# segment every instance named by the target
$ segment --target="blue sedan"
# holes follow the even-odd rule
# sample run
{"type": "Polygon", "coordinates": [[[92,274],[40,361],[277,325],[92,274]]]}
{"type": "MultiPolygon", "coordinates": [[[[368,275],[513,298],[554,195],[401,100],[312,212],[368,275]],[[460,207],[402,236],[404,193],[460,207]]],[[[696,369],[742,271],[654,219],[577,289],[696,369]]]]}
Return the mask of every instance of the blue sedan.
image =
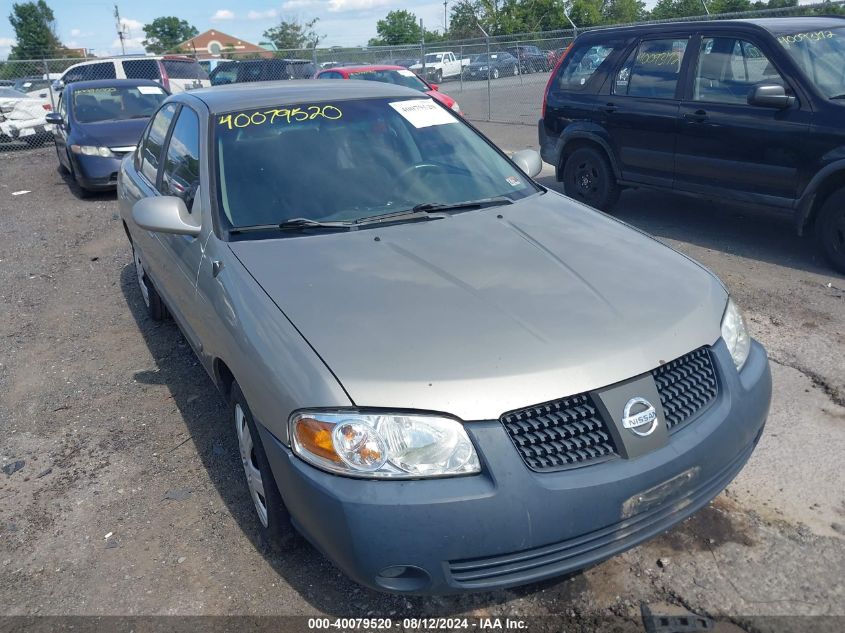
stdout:
{"type": "Polygon", "coordinates": [[[169,93],[158,83],[148,80],[112,80],[75,82],[66,86],[62,91],[56,111],[47,115],[48,122],[55,125],[55,146],[61,170],[71,174],[83,193],[115,188],[121,158],[134,150],[151,116],[169,93]]]}

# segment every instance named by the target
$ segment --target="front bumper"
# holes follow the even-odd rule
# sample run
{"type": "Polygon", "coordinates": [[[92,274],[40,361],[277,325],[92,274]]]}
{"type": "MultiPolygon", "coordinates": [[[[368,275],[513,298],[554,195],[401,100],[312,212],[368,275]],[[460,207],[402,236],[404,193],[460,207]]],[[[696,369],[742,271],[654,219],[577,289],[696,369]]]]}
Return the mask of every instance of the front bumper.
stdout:
{"type": "Polygon", "coordinates": [[[78,154],[72,154],[71,159],[73,163],[75,176],[81,186],[90,190],[105,190],[115,188],[117,183],[117,175],[119,171],[122,157],[107,157],[78,154]]]}
{"type": "Polygon", "coordinates": [[[741,373],[736,372],[723,341],[713,347],[721,388],[717,401],[698,418],[672,435],[669,444],[635,459],[618,459],[563,472],[536,473],[524,464],[499,421],[472,422],[466,426],[483,463],[482,475],[417,481],[371,481],[334,476],[306,464],[260,425],[262,440],[286,504],[299,531],[355,581],[377,590],[440,594],[493,589],[529,583],[587,568],[657,535],[694,513],[722,491],[746,463],[763,430],[771,398],[771,376],[765,351],[756,341],[741,373]]]}

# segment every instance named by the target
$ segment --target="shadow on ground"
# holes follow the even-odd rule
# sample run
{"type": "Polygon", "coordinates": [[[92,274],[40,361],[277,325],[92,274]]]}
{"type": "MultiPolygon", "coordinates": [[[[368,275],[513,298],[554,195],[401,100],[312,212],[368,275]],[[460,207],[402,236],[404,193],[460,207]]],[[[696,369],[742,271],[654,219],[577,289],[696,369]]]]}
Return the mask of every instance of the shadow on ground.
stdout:
{"type": "Polygon", "coordinates": [[[351,610],[357,616],[373,615],[386,616],[407,613],[417,615],[447,615],[488,608],[517,598],[544,591],[544,599],[563,600],[558,604],[567,604],[587,589],[583,575],[556,579],[516,589],[460,596],[427,598],[384,594],[366,589],[348,579],[301,537],[288,550],[280,553],[275,551],[262,539],[252,503],[248,495],[240,462],[234,428],[229,422],[225,402],[173,321],[155,322],[149,318],[138,288],[134,268],[128,264],[121,272],[121,287],[125,300],[159,370],[138,372],[134,377],[138,382],[167,386],[212,483],[243,532],[278,574],[313,606],[326,614],[349,617],[351,610]]]}
{"type": "MultiPolygon", "coordinates": [[[[796,233],[792,215],[774,210],[754,208],[645,189],[623,191],[612,215],[659,238],[681,241],[705,248],[736,256],[829,276],[839,276],[816,250],[811,235],[800,237],[796,233]]],[[[542,185],[562,193],[562,183],[556,182],[553,175],[537,179],[542,185]]]]}

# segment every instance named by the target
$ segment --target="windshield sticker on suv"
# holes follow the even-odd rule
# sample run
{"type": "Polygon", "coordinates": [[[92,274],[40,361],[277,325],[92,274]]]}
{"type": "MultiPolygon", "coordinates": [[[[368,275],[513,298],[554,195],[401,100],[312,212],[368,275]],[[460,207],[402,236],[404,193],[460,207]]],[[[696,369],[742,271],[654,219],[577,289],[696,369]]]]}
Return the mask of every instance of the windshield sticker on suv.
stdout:
{"type": "Polygon", "coordinates": [[[806,32],[783,35],[777,37],[778,42],[785,47],[789,47],[790,45],[806,41],[809,42],[816,42],[833,38],[834,34],[830,31],[820,31],[816,32],[806,32]]]}
{"type": "Polygon", "coordinates": [[[448,111],[439,106],[429,99],[414,99],[396,102],[390,102],[389,105],[397,111],[400,115],[411,123],[416,128],[421,128],[445,124],[456,123],[457,121],[448,111]]]}
{"type": "Polygon", "coordinates": [[[312,120],[319,118],[334,120],[342,118],[343,113],[339,108],[333,105],[311,105],[292,108],[280,108],[257,111],[250,113],[243,112],[235,114],[219,115],[218,120],[218,125],[225,126],[229,129],[238,128],[243,128],[256,125],[271,124],[278,122],[283,122],[287,124],[312,120]]]}

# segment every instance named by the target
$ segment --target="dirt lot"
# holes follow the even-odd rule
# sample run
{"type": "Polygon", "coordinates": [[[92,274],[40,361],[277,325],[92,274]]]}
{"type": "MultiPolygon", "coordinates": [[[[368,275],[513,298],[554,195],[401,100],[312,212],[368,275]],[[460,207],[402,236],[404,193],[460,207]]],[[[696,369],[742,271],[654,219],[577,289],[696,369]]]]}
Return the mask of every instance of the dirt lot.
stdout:
{"type": "MultiPolygon", "coordinates": [[[[808,242],[794,238],[789,221],[768,214],[646,192],[624,193],[617,215],[698,259],[722,277],[746,312],[752,334],[770,350],[775,388],[771,416],[761,444],[738,479],[706,509],[662,537],[574,577],[508,591],[451,598],[394,597],[370,592],[350,582],[304,542],[283,555],[271,554],[259,539],[223,403],[172,321],[157,325],[145,316],[113,194],[80,199],[57,171],[53,149],[0,155],[0,464],[8,474],[0,473],[0,615],[83,615],[212,614],[376,616],[444,615],[555,616],[538,622],[550,630],[594,630],[626,625],[642,631],[641,604],[660,612],[683,610],[724,618],[748,631],[845,629],[845,355],[845,279],[825,269],[808,242]],[[767,619],[754,616],[841,616],[833,619],[767,619]]],[[[501,145],[517,142],[502,133],[501,145]]]]}

